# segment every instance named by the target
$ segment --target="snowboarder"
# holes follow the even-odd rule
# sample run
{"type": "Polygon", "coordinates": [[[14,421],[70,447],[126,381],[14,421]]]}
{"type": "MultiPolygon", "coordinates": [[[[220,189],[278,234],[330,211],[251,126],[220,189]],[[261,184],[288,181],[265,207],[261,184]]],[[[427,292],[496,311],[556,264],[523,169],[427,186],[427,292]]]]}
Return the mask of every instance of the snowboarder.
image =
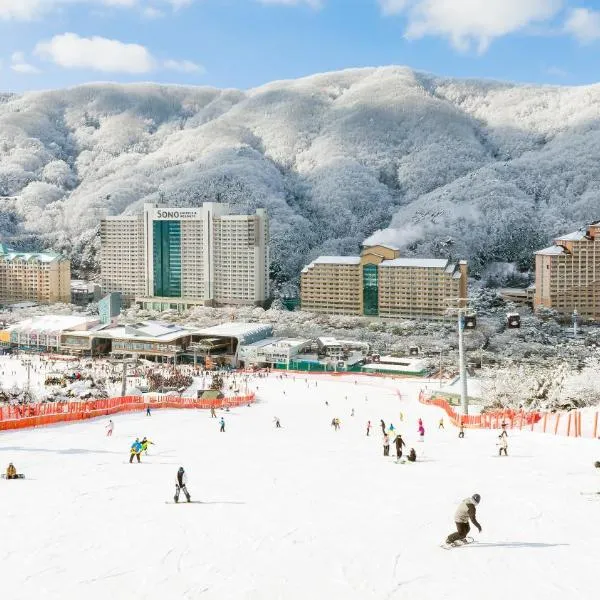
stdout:
{"type": "Polygon", "coordinates": [[[371,424],[370,420],[369,420],[366,427],[366,436],[369,436],[370,434],[371,424]]]}
{"type": "Polygon", "coordinates": [[[390,422],[389,431],[389,432],[393,434],[393,433],[395,429],[394,425],[391,423],[390,422]]]}
{"type": "Polygon", "coordinates": [[[400,412],[399,414],[400,422],[403,422],[404,421],[404,417],[403,412],[400,412]]]}
{"type": "Polygon", "coordinates": [[[144,437],[141,442],[142,449],[140,450],[143,452],[147,455],[148,454],[147,449],[148,451],[148,445],[154,445],[154,443],[149,440],[144,436],[144,437]]]}
{"type": "Polygon", "coordinates": [[[274,417],[275,427],[277,428],[281,428],[281,426],[280,421],[278,417],[274,417]]]}
{"type": "Polygon", "coordinates": [[[481,534],[482,528],[476,517],[476,507],[480,501],[480,494],[474,494],[473,496],[462,501],[457,510],[454,517],[457,531],[449,535],[446,540],[446,544],[455,546],[457,541],[465,542],[470,529],[469,520],[476,526],[481,534]]]}
{"type": "Polygon", "coordinates": [[[220,422],[220,432],[225,432],[225,422],[223,417],[221,417],[220,422]]]}
{"type": "Polygon", "coordinates": [[[420,437],[419,438],[420,441],[424,441],[425,430],[424,429],[422,422],[420,421],[418,432],[420,437]]]}
{"type": "Polygon", "coordinates": [[[414,449],[415,448],[411,448],[407,458],[409,462],[416,462],[416,453],[414,449]]]}
{"type": "Polygon", "coordinates": [[[340,427],[340,421],[338,417],[334,418],[333,417],[331,425],[333,426],[335,431],[338,431],[340,427]]]}
{"type": "Polygon", "coordinates": [[[385,456],[389,456],[389,448],[390,442],[389,437],[386,432],[383,437],[383,455],[385,456]]]}
{"type": "Polygon", "coordinates": [[[464,438],[465,436],[464,430],[464,426],[462,422],[460,424],[460,428],[458,437],[460,438],[464,438]]]}
{"type": "Polygon", "coordinates": [[[383,420],[380,420],[380,424],[382,431],[382,432],[384,435],[386,434],[385,423],[383,420]]]}
{"type": "Polygon", "coordinates": [[[353,407],[351,413],[351,417],[353,417],[355,415],[355,411],[353,407]]]}
{"type": "Polygon", "coordinates": [[[142,445],[137,437],[135,441],[132,445],[130,449],[130,458],[129,462],[132,463],[133,461],[134,455],[137,459],[137,463],[141,463],[140,454],[142,450],[142,445]]]}
{"type": "Polygon", "coordinates": [[[174,500],[177,503],[179,499],[180,492],[183,491],[186,498],[188,502],[191,502],[191,497],[187,489],[187,475],[185,472],[183,467],[180,467],[177,472],[176,477],[176,490],[174,500]]]}
{"type": "Polygon", "coordinates": [[[146,416],[151,416],[151,410],[149,402],[147,405],[146,403],[146,416]]]}
{"type": "Polygon", "coordinates": [[[210,407],[211,414],[211,418],[217,418],[216,411],[214,405],[210,407]]]}
{"type": "Polygon", "coordinates": [[[106,431],[106,436],[109,437],[111,437],[114,429],[114,424],[112,420],[109,420],[109,422],[106,427],[107,433],[106,431]]]}
{"type": "Polygon", "coordinates": [[[507,437],[506,431],[503,431],[499,436],[498,435],[499,439],[498,445],[500,446],[499,451],[499,456],[502,456],[503,451],[506,457],[507,455],[507,450],[508,446],[507,437]]]}
{"type": "Polygon", "coordinates": [[[397,459],[399,460],[402,456],[402,447],[406,445],[401,436],[401,434],[398,434],[395,439],[394,442],[396,447],[397,459]]]}
{"type": "Polygon", "coordinates": [[[6,479],[17,479],[17,471],[12,462],[8,465],[6,472],[6,479]]]}
{"type": "Polygon", "coordinates": [[[439,429],[444,429],[444,421],[442,417],[439,422],[438,430],[439,429]]]}

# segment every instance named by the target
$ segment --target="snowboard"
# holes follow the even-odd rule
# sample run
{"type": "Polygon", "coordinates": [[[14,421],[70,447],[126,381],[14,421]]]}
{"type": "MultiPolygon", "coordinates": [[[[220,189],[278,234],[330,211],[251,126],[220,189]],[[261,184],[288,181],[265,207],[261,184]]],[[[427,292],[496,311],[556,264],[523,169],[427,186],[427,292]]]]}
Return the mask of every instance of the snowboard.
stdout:
{"type": "Polygon", "coordinates": [[[165,501],[165,504],[173,505],[175,504],[179,504],[183,505],[188,504],[202,504],[202,502],[200,501],[192,501],[194,500],[186,501],[181,501],[177,502],[170,500],[172,501],[165,501]]]}
{"type": "Polygon", "coordinates": [[[600,492],[580,492],[581,495],[586,496],[593,496],[600,495],[600,492]]]}
{"type": "Polygon", "coordinates": [[[440,547],[446,550],[451,550],[457,548],[458,548],[472,544],[475,541],[473,537],[469,536],[467,536],[466,541],[459,541],[452,543],[454,544],[449,544],[445,542],[440,545],[440,547]]]}
{"type": "MultiPolygon", "coordinates": [[[[25,475],[23,474],[18,474],[12,479],[25,479],[25,475]]],[[[1,475],[2,479],[8,479],[7,475],[5,474],[3,474],[1,475]]]]}

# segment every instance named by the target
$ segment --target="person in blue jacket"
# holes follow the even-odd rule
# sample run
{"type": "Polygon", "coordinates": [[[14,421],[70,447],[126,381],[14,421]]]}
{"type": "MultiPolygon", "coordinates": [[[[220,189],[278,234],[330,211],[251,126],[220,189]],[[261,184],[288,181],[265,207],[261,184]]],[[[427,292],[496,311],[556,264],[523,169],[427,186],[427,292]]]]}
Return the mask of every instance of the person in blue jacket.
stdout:
{"type": "Polygon", "coordinates": [[[139,463],[141,462],[140,457],[141,452],[143,447],[141,443],[137,437],[135,441],[132,445],[130,451],[130,458],[129,462],[132,463],[133,461],[134,456],[137,457],[137,462],[139,463]]]}
{"type": "Polygon", "coordinates": [[[220,432],[225,432],[225,422],[223,417],[221,417],[220,422],[220,432]]]}

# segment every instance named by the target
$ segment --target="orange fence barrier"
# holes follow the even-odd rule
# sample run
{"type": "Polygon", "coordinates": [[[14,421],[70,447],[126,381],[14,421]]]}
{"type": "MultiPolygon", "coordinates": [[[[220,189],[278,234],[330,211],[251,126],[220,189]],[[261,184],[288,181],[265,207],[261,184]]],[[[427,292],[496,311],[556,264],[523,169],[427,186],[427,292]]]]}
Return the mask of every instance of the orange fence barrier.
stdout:
{"type": "Polygon", "coordinates": [[[419,401],[424,404],[436,406],[444,410],[453,424],[457,426],[461,424],[466,428],[487,428],[492,429],[501,427],[503,423],[508,427],[513,428],[517,427],[521,429],[525,426],[531,426],[540,421],[542,417],[540,412],[533,412],[517,411],[509,409],[500,411],[488,412],[478,415],[463,415],[457,412],[449,403],[445,398],[428,398],[422,389],[419,394],[419,401]]]}
{"type": "Polygon", "coordinates": [[[148,406],[152,409],[168,408],[173,409],[204,409],[242,406],[255,402],[255,393],[250,395],[218,399],[206,399],[184,398],[167,396],[161,397],[150,397],[145,399],[141,396],[129,396],[88,401],[47,403],[41,404],[15,405],[0,407],[0,430],[6,430],[36,427],[63,422],[76,421],[124,412],[141,411],[145,410],[148,406]]]}
{"type": "Polygon", "coordinates": [[[600,433],[600,426],[597,410],[592,409],[550,413],[532,412],[527,412],[520,410],[507,410],[488,412],[478,415],[464,416],[457,412],[448,402],[445,398],[427,397],[422,390],[419,395],[419,401],[424,404],[436,406],[444,410],[453,424],[458,426],[462,423],[465,428],[479,428],[496,429],[501,427],[503,423],[509,428],[527,429],[534,432],[549,433],[571,437],[597,438],[600,433]]]}

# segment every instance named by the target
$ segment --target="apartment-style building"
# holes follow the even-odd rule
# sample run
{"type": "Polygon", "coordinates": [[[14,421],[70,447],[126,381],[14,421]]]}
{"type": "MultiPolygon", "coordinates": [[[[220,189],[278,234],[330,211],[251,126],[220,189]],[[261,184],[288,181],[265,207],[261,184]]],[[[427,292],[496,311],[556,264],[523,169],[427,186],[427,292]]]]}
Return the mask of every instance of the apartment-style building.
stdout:
{"type": "Polygon", "coordinates": [[[56,303],[60,302],[71,303],[71,282],[70,261],[59,254],[51,251],[39,252],[24,252],[12,249],[0,243],[0,304],[8,304],[26,301],[32,301],[43,304],[56,303]]]}
{"type": "Polygon", "coordinates": [[[553,245],[535,253],[536,262],[534,308],[545,307],[553,309],[562,314],[570,315],[575,311],[586,321],[600,321],[600,222],[596,222],[582,229],[555,239],[553,245]]]}
{"type": "Polygon", "coordinates": [[[440,319],[445,316],[448,308],[464,305],[467,294],[467,261],[454,263],[446,259],[402,258],[398,248],[385,245],[364,246],[361,256],[321,256],[304,268],[301,274],[301,305],[303,310],[332,314],[392,318],[440,319]]]}

